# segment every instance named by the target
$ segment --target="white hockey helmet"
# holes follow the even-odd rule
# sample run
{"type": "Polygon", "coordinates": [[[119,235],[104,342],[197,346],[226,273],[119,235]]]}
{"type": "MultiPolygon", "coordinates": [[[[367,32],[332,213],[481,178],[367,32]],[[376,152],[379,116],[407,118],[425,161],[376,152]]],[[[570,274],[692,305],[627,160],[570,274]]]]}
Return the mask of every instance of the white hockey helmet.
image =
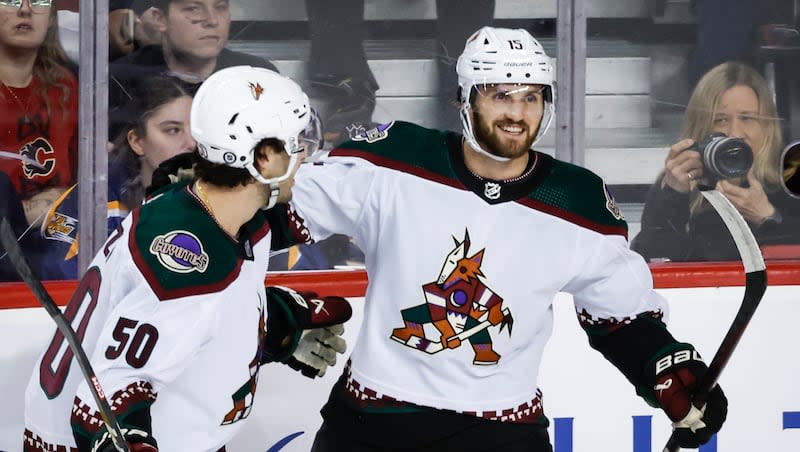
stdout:
{"type": "Polygon", "coordinates": [[[478,151],[496,160],[503,161],[509,160],[487,152],[477,143],[474,134],[471,111],[471,103],[475,88],[481,85],[502,83],[515,84],[543,84],[544,108],[543,116],[533,145],[546,133],[554,116],[554,98],[555,90],[554,73],[551,61],[538,41],[524,29],[495,28],[486,26],[478,30],[467,40],[464,50],[458,59],[456,67],[458,78],[461,107],[460,111],[463,133],[469,144],[478,151]]]}
{"type": "Polygon", "coordinates": [[[308,97],[294,81],[269,69],[246,66],[233,66],[213,73],[200,87],[193,99],[190,116],[191,134],[197,142],[200,156],[210,162],[245,169],[259,182],[270,185],[277,195],[277,184],[288,178],[298,164],[298,157],[305,149],[310,155],[315,149],[306,149],[320,143],[320,137],[304,136],[308,132],[319,132],[319,127],[308,127],[312,114],[308,97]],[[268,179],[263,177],[255,167],[255,147],[264,138],[276,138],[282,141],[291,159],[285,174],[268,179]]]}

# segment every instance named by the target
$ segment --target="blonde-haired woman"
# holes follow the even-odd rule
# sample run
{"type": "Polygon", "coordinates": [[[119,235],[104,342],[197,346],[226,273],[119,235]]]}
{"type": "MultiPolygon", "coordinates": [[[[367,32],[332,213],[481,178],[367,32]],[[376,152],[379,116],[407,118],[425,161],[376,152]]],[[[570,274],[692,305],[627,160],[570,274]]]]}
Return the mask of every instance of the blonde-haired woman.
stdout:
{"type": "Polygon", "coordinates": [[[66,58],[58,39],[56,12],[50,0],[7,0],[0,3],[0,112],[0,150],[15,154],[18,158],[0,158],[0,170],[9,177],[23,204],[27,221],[33,223],[42,216],[51,202],[74,182],[76,163],[78,100],[78,87],[76,78],[66,66],[66,58]]]}
{"type": "Polygon", "coordinates": [[[698,184],[709,182],[699,152],[693,148],[696,143],[705,140],[715,132],[742,139],[753,149],[754,162],[746,177],[718,181],[715,185],[735,206],[753,229],[759,244],[800,243],[800,203],[786,195],[781,186],[782,173],[779,161],[782,148],[781,132],[774,102],[765,81],[757,71],[742,63],[726,62],[713,68],[700,79],[691,96],[684,118],[683,139],[670,147],[663,172],[648,192],[642,217],[642,229],[632,243],[632,248],[648,259],[667,259],[675,261],[712,260],[733,260],[738,258],[738,251],[723,222],[698,191],[698,184]]]}

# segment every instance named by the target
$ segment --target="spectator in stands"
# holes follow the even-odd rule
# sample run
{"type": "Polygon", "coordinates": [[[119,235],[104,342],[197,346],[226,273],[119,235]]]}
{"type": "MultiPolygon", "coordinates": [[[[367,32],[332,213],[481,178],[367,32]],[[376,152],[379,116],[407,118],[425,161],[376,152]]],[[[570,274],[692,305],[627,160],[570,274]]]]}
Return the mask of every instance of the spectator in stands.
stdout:
{"type": "Polygon", "coordinates": [[[37,225],[49,206],[74,182],[77,159],[78,86],[76,78],[66,67],[66,58],[58,40],[56,12],[49,0],[11,0],[0,3],[0,113],[0,149],[17,158],[0,158],[0,170],[7,175],[22,203],[28,224],[37,225]]]}
{"type": "Polygon", "coordinates": [[[731,201],[752,228],[760,245],[787,243],[800,243],[800,204],[785,193],[780,184],[782,176],[779,161],[782,148],[779,121],[771,94],[763,78],[752,68],[742,63],[730,62],[715,67],[699,81],[690,99],[684,118],[683,139],[672,145],[666,158],[664,171],[648,192],[642,217],[642,230],[632,242],[632,248],[648,259],[666,259],[674,261],[715,260],[733,260],[739,258],[734,242],[719,216],[698,191],[698,184],[710,182],[699,151],[692,148],[694,144],[706,139],[713,131],[743,139],[753,150],[754,162],[746,177],[719,181],[714,186],[731,201]]]}
{"type": "MultiPolygon", "coordinates": [[[[126,107],[129,117],[134,118],[122,131],[115,141],[114,148],[109,157],[108,218],[108,234],[116,229],[130,210],[142,203],[146,187],[150,185],[154,170],[164,161],[179,154],[192,152],[196,145],[189,132],[189,117],[191,98],[186,89],[175,79],[163,76],[155,76],[138,86],[133,93],[133,99],[126,107]]],[[[49,210],[41,232],[44,245],[44,256],[41,273],[43,279],[77,279],[78,226],[78,192],[76,184],[49,210]]]]}
{"type": "Polygon", "coordinates": [[[231,21],[229,0],[152,0],[155,8],[152,12],[162,36],[160,45],[146,46],[114,62],[110,67],[109,108],[110,136],[116,136],[127,118],[121,117],[121,107],[130,99],[130,91],[139,83],[154,75],[168,75],[179,79],[192,95],[210,74],[220,69],[232,66],[245,65],[268,68],[277,71],[273,64],[261,58],[226,49],[231,21]]]}
{"type": "MultiPolygon", "coordinates": [[[[305,0],[309,21],[311,48],[309,67],[309,76],[312,87],[312,96],[321,100],[320,111],[328,135],[326,139],[336,144],[346,137],[347,128],[351,129],[351,135],[368,130],[375,107],[375,94],[379,86],[368,64],[363,44],[366,33],[364,18],[364,0],[342,0],[334,2],[325,0],[305,0]],[[353,128],[353,124],[362,124],[364,128],[353,128]]],[[[456,113],[458,104],[452,87],[457,85],[455,70],[455,62],[463,47],[463,39],[480,26],[490,25],[494,12],[494,0],[477,0],[469,2],[468,8],[458,0],[437,0],[437,34],[439,42],[439,82],[440,104],[439,120],[454,130],[460,128],[456,113]]]]}

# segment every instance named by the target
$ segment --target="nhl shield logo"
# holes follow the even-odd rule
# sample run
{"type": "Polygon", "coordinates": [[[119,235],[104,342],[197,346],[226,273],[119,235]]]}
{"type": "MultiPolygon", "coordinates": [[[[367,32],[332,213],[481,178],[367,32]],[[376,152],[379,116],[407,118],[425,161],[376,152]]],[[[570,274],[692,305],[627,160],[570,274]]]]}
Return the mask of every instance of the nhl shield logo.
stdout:
{"type": "Polygon", "coordinates": [[[170,271],[181,273],[189,273],[193,271],[204,273],[208,267],[209,262],[209,258],[208,254],[204,252],[202,244],[196,236],[188,231],[176,230],[160,236],[156,236],[151,243],[149,251],[158,258],[159,262],[170,271]]]}
{"type": "Polygon", "coordinates": [[[486,182],[484,191],[484,195],[489,199],[494,200],[499,198],[501,194],[501,185],[497,183],[491,182],[486,182]]]}

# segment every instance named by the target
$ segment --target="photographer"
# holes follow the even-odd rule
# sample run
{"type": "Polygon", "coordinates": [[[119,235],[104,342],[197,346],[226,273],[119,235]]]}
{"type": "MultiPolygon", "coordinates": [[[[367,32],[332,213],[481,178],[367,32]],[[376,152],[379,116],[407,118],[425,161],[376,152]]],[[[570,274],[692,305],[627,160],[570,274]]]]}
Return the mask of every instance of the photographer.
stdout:
{"type": "Polygon", "coordinates": [[[753,230],[759,244],[800,243],[800,204],[785,193],[780,184],[782,175],[779,164],[782,142],[775,104],[764,80],[755,70],[741,63],[729,62],[714,67],[698,83],[692,94],[684,118],[683,139],[672,145],[666,158],[664,170],[648,192],[642,217],[642,229],[630,246],[647,259],[666,259],[675,261],[722,260],[738,259],[737,249],[723,222],[710,204],[703,198],[698,189],[700,184],[712,186],[725,195],[743,216],[753,230]],[[742,176],[730,177],[730,173],[712,167],[727,160],[719,140],[709,138],[715,133],[738,139],[740,151],[748,145],[752,150],[752,162],[738,154],[731,160],[741,167],[732,170],[742,176]]]}

